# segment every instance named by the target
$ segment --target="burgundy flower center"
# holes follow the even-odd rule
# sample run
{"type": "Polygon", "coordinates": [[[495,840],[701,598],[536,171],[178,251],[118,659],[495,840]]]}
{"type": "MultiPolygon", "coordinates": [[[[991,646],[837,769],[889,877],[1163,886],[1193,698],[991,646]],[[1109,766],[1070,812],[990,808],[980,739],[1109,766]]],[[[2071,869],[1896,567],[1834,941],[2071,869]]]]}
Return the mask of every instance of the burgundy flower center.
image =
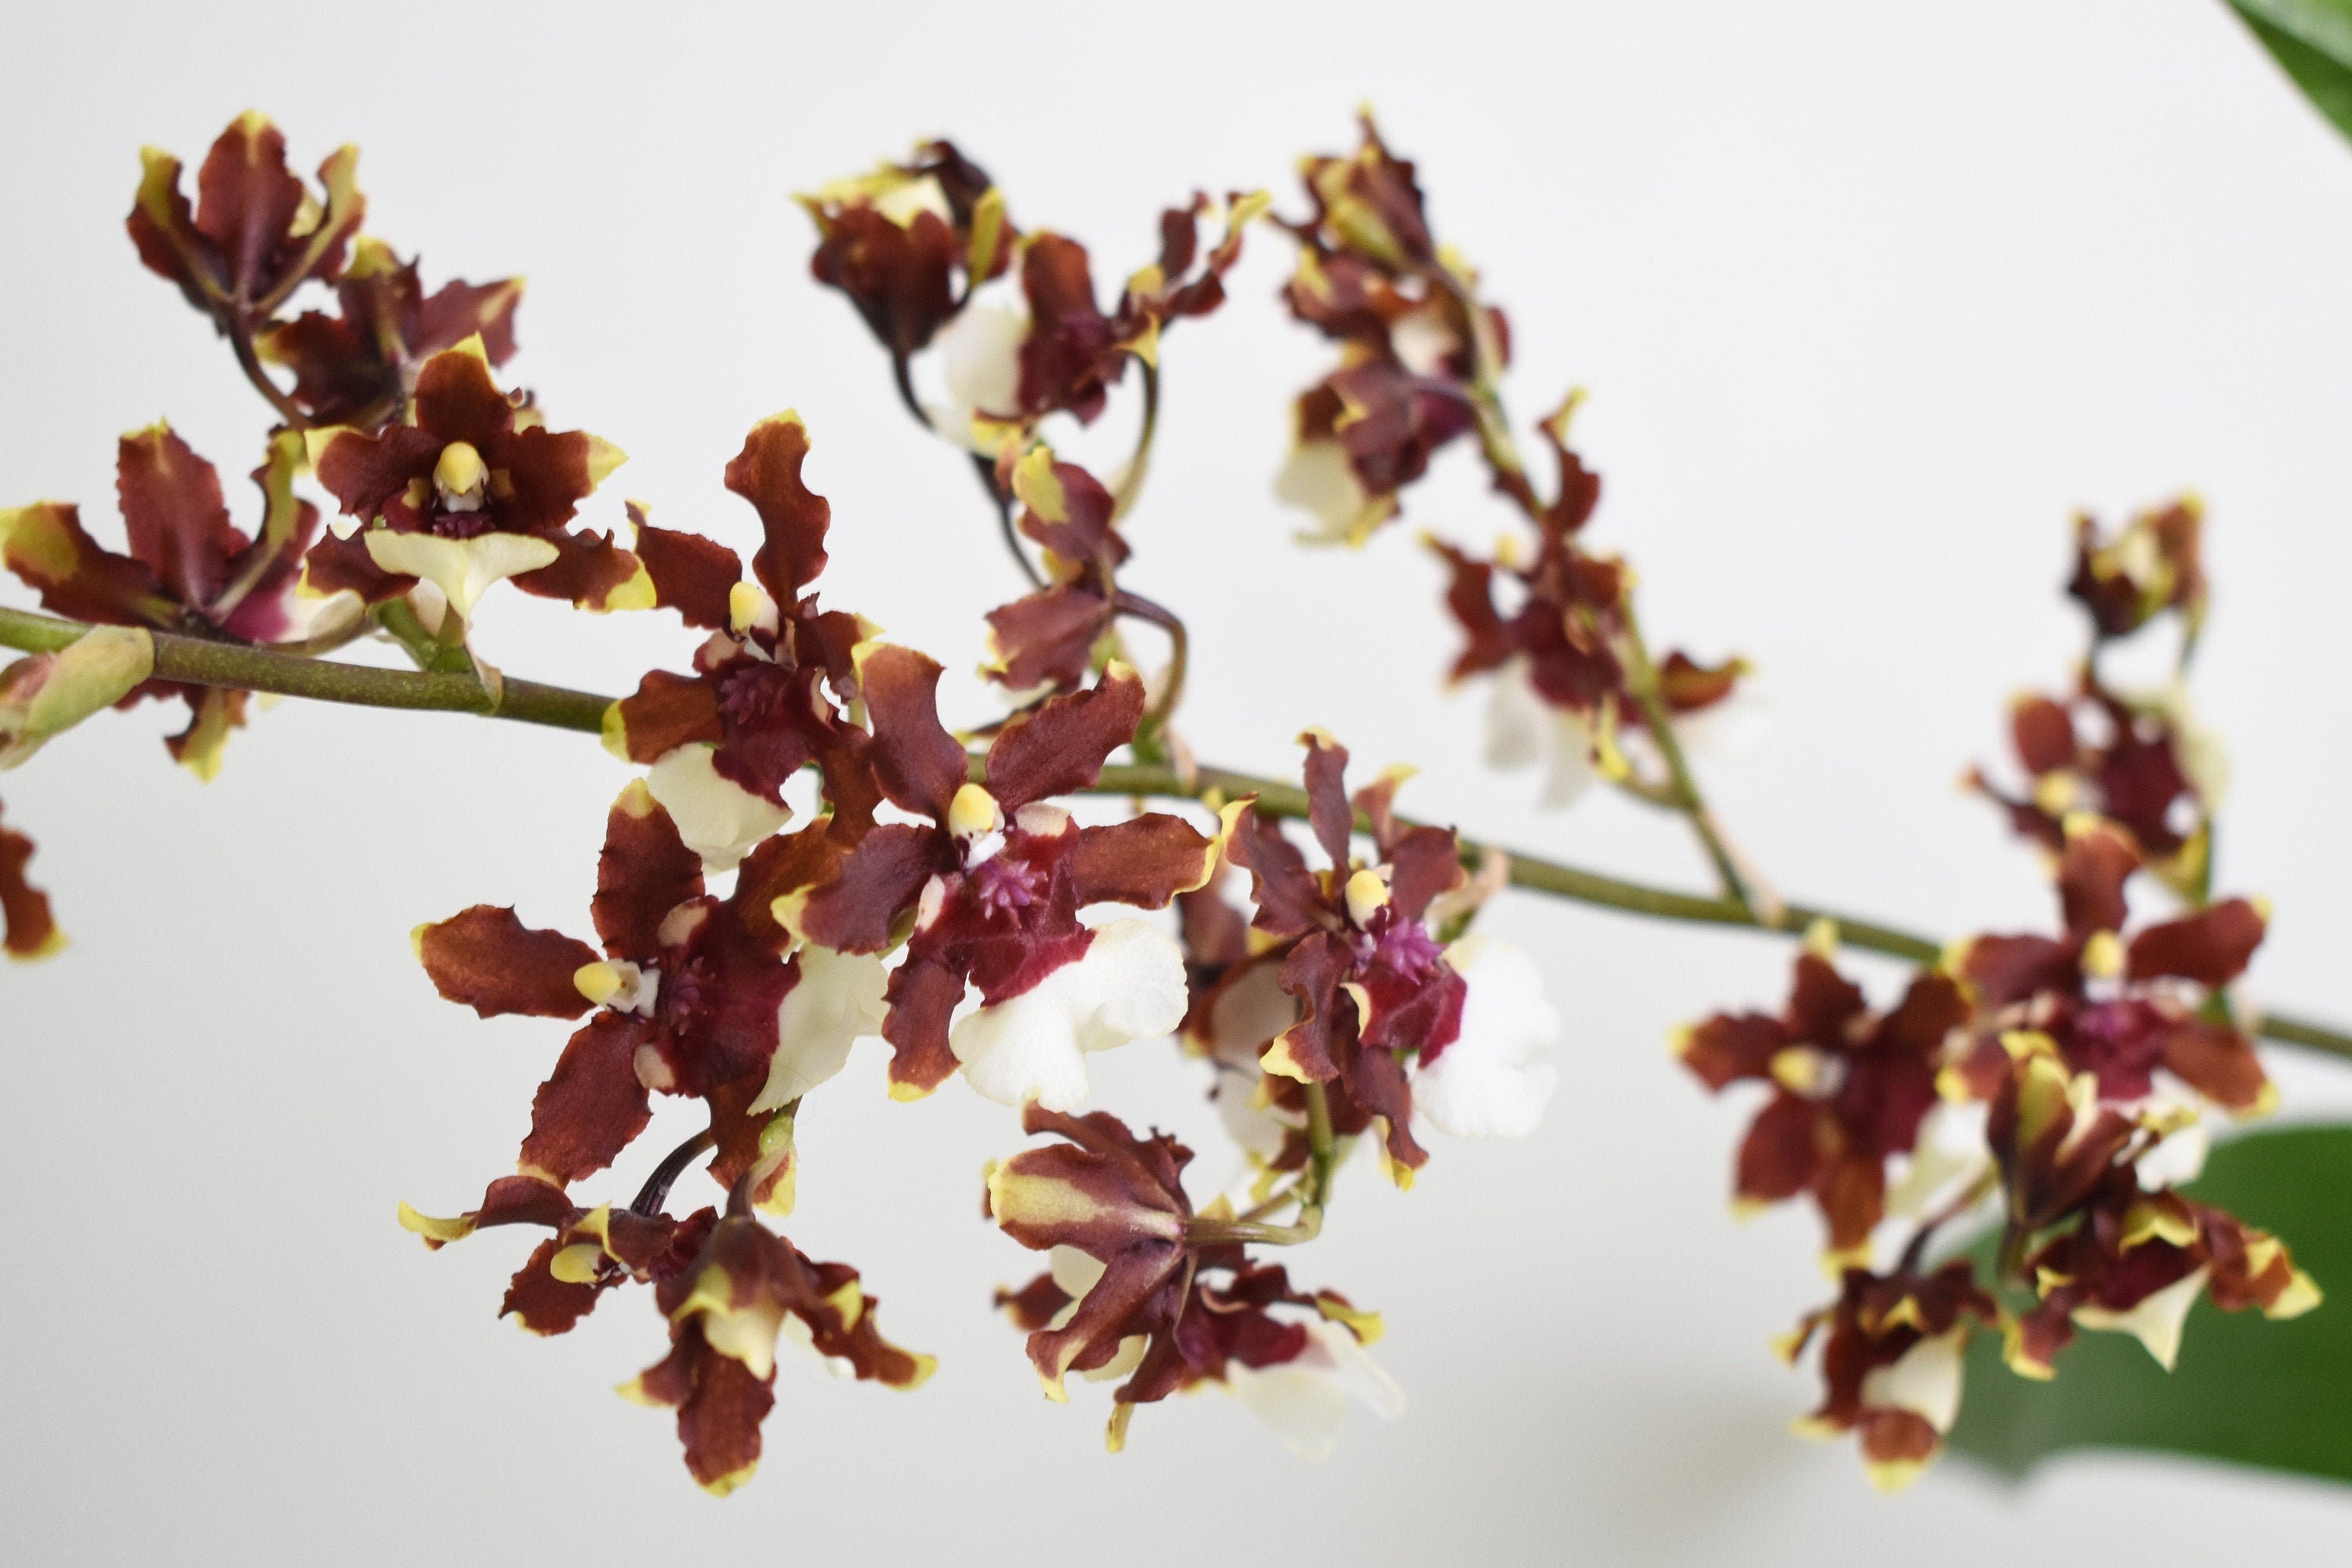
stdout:
{"type": "Polygon", "coordinates": [[[656,1014],[672,1035],[683,1036],[693,1033],[705,1018],[718,999],[719,986],[710,960],[696,956],[664,971],[656,1014]]]}
{"type": "Polygon", "coordinates": [[[487,509],[469,511],[449,511],[436,505],[427,511],[427,531],[436,536],[456,540],[468,540],[496,531],[496,516],[487,509]]]}
{"type": "Polygon", "coordinates": [[[1443,962],[1443,949],[1420,921],[1400,919],[1392,908],[1384,907],[1374,913],[1369,928],[1356,942],[1356,961],[1359,971],[1381,970],[1404,980],[1418,983],[1434,973],[1443,962]]]}
{"type": "Polygon", "coordinates": [[[720,670],[716,679],[718,703],[722,718],[738,731],[761,731],[784,728],[792,722],[801,683],[799,670],[745,656],[720,670]]]}
{"type": "Polygon", "coordinates": [[[2074,1068],[2096,1073],[2103,1096],[2113,1099],[2135,1099],[2149,1091],[2151,1072],[2160,1058],[2167,1020],[2162,1011],[2146,1001],[2127,998],[2088,1005],[2075,1015],[2066,1038],[2067,1054],[2074,1068]]]}
{"type": "Polygon", "coordinates": [[[970,871],[966,885],[972,908],[983,920],[1018,921],[1022,912],[1044,899],[1049,876],[1044,868],[1033,865],[1010,853],[1001,853],[970,871]]]}

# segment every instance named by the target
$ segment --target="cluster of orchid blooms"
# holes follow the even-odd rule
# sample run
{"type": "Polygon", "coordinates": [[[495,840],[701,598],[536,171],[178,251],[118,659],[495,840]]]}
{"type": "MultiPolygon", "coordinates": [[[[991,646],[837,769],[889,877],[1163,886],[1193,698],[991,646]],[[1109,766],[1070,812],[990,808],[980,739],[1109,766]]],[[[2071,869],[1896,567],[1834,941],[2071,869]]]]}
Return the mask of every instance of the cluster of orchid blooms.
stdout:
{"type": "MultiPolygon", "coordinates": [[[[1268,221],[1297,244],[1288,309],[1338,346],[1339,366],[1296,401],[1296,447],[1276,489],[1315,515],[1314,538],[1364,543],[1444,447],[1465,437],[1532,532],[1482,558],[1437,543],[1465,645],[1452,674],[1491,684],[1493,762],[1545,763],[1549,802],[1597,778],[1690,818],[1737,905],[1768,926],[1779,912],[1705,810],[1676,730],[1736,696],[1746,665],[1648,653],[1624,563],[1582,542],[1601,487],[1567,440],[1573,398],[1537,427],[1553,455],[1549,486],[1522,463],[1500,394],[1511,331],[1466,263],[1433,238],[1412,172],[1366,126],[1357,153],[1305,163],[1306,216],[1276,218],[1264,194],[1194,199],[1162,215],[1158,252],[1103,310],[1084,245],[1017,226],[989,175],[945,142],[803,199],[818,230],[814,276],[846,295],[885,350],[909,412],[967,453],[1030,590],[987,615],[1002,718],[952,728],[938,711],[939,665],[819,598],[831,509],[804,481],[810,434],[789,412],[754,426],[724,478],[757,518],[753,553],[652,523],[637,501],[601,530],[579,520],[621,454],[501,385],[520,283],[422,285],[416,263],[368,237],[350,148],[303,182],[268,121],[245,115],[213,147],[187,199],[178,162],[151,151],[128,226],[142,258],[209,318],[275,409],[252,533],[233,524],[216,471],[163,425],[121,438],[118,486],[128,552],[106,549],[57,502],[0,511],[0,557],[49,610],[94,628],[0,673],[0,762],[15,763],[89,712],[154,698],[189,706],[173,756],[209,779],[247,693],[157,675],[158,636],[318,658],[365,637],[395,642],[423,672],[476,681],[494,711],[503,678],[472,655],[467,632],[498,584],[593,611],[672,611],[702,642],[603,712],[604,745],[638,769],[608,813],[587,942],[485,902],[415,931],[414,952],[441,995],[476,1010],[577,1024],[537,1093],[515,1167],[457,1218],[400,1215],[433,1247],[507,1225],[541,1232],[502,1305],[533,1333],[565,1332],[613,1289],[649,1285],[669,1349],[623,1392],[675,1410],[688,1470],[720,1493],[752,1473],[785,1338],[846,1374],[909,1388],[933,1363],[887,1341],[856,1269],[807,1258],[775,1228],[793,1207],[796,1118],[865,1037],[887,1042],[891,1093],[914,1100],[960,1076],[1041,1141],[991,1166],[987,1215],[1051,1266],[999,1299],[1052,1398],[1071,1373],[1110,1384],[1114,1449],[1136,1405],[1208,1385],[1237,1394],[1305,1450],[1328,1448],[1349,1394],[1391,1413],[1400,1397],[1366,1352],[1381,1320],[1267,1258],[1318,1233],[1341,1162],[1360,1144],[1402,1185],[1428,1161],[1425,1134],[1525,1136],[1551,1095],[1557,1019],[1531,959],[1470,929],[1510,863],[1395,814],[1402,768],[1349,790],[1347,750],[1309,730],[1301,789],[1219,790],[1193,764],[1174,722],[1185,677],[1182,620],[1122,583],[1169,327],[1219,308],[1248,226],[1268,221]],[[1182,1144],[1082,1106],[1090,1053],[1171,1036],[1213,1068],[1214,1103],[1251,1171],[1235,1191],[1194,1200],[1182,1144]],[[1047,422],[1094,423],[1132,371],[1144,404],[1136,457],[1101,477],[1055,454],[1047,422]],[[648,1127],[657,1094],[700,1100],[709,1119],[625,1203],[595,1192],[648,1127]],[[1106,770],[1170,777],[1180,811],[1146,812],[1106,770]],[[724,1198],[676,1217],[671,1188],[703,1159],[724,1198]],[[1138,623],[1170,642],[1167,668],[1147,680],[1127,641],[1138,623]],[[946,403],[920,395],[913,366],[929,353],[946,403]],[[332,291],[332,310],[288,310],[310,288],[332,291]]],[[[1822,1340],[1820,1428],[1853,1432],[1881,1481],[1916,1474],[1953,1421],[1966,1336],[1998,1331],[2018,1373],[2045,1378],[2077,1328],[2130,1330],[2168,1363],[2193,1298],[2286,1317],[2318,1300],[2279,1241],[2176,1192],[2202,1159],[2201,1108],[2257,1113],[2273,1096],[2227,992],[2264,934],[2262,907],[2210,892],[2213,756],[2178,697],[2112,689],[2099,658],[2112,641],[2177,621],[2184,664],[2204,603],[2195,508],[2176,505],[2105,537],[2084,523],[2074,586],[2095,636],[2074,690],[2017,705],[2018,792],[1976,780],[2055,868],[2060,931],[1958,943],[1882,1009],[1836,970],[1833,929],[1809,933],[1782,1012],[1710,1016],[1681,1037],[1681,1059],[1713,1089],[1753,1081],[1767,1095],[1736,1161],[1741,1204],[1813,1198],[1839,1291],[1789,1342],[1822,1340]],[[1998,1278],[1928,1255],[1947,1226],[1999,1208],[1998,1278]],[[2135,925],[2126,896],[2153,880],[2183,908],[2135,925]]],[[[38,957],[59,944],[22,835],[0,830],[7,952],[38,957]]]]}

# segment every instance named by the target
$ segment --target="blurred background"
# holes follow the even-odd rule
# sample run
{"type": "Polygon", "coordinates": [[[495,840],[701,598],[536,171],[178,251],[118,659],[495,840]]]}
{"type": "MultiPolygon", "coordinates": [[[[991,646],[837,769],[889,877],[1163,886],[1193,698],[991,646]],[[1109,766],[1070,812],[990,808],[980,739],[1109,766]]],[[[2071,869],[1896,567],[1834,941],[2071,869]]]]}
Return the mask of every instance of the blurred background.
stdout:
{"type": "MultiPolygon", "coordinates": [[[[1579,445],[1607,482],[1595,537],[1636,563],[1654,637],[1759,667],[1761,738],[1701,764],[1731,830],[1782,890],[1947,934],[2045,920],[2038,867],[1953,781],[2000,747],[2004,698],[2063,678],[2079,630],[2060,595],[2073,508],[2110,519],[2188,488],[2207,499],[2215,597],[2197,689],[2232,754],[2219,880],[2276,900],[2257,997],[2347,1018],[2341,586],[2351,576],[2352,158],[2217,0],[1981,4],[1252,5],[112,5],[84,2],[0,18],[0,205],[10,227],[0,307],[0,500],[74,499],[110,541],[113,436],[163,416],[229,476],[257,463],[268,415],[201,320],[137,263],[121,227],[146,142],[194,161],[237,110],[273,114],[302,169],[358,141],[370,225],[439,278],[530,275],[510,377],[632,455],[587,514],[610,527],[625,495],[743,547],[754,523],[719,474],[756,418],[799,408],[836,522],[825,592],[960,671],[950,711],[980,713],[981,614],[1017,587],[968,471],[896,407],[883,360],[845,303],[807,279],[811,226],[787,196],[945,132],[997,175],[1017,222],[1085,238],[1106,288],[1152,255],[1157,209],[1200,188],[1290,187],[1298,153],[1346,149],[1366,99],[1514,322],[1520,417],[1587,386],[1579,445]]],[[[1711,1103],[1665,1052],[1672,1026],[1721,1005],[1778,1005],[1787,947],[1509,896],[1488,919],[1538,956],[1568,1024],[1553,1112],[1526,1144],[1443,1143],[1410,1196],[1356,1168],[1300,1273],[1388,1314],[1381,1356],[1411,1400],[1399,1424],[1354,1417],[1337,1458],[1308,1464],[1216,1394],[1142,1411],[1123,1457],[1101,1451],[1102,1390],[1050,1406],[987,1294],[1034,1261],[976,1218],[981,1163],[1019,1144],[1014,1118],[955,1085],[911,1108],[887,1100],[877,1046],[803,1111],[798,1244],[861,1267],[892,1337],[942,1359],[911,1396],[786,1365],[758,1480],[722,1505],[682,1474],[668,1418],[613,1397],[663,1339],[643,1301],[618,1300],[566,1340],[530,1342],[494,1314],[522,1242],[492,1235],[430,1257],[393,1223],[395,1201],[455,1213],[507,1163],[563,1029],[442,1004],[409,956],[408,929],[482,900],[578,927],[620,765],[577,734],[287,703],[256,718],[209,788],[168,763],[160,709],[89,725],[5,784],[75,946],[1,976],[0,1537],[18,1562],[595,1562],[774,1552],[835,1563],[1450,1561],[1735,1563],[2204,1559],[2341,1542],[2352,1499],[2319,1485],[2127,1456],[2065,1459],[2018,1489],[1950,1461],[1896,1500],[1872,1494],[1852,1453],[1784,1434],[1816,1393],[1766,1342],[1824,1293],[1807,1213],[1735,1225],[1724,1201],[1743,1101],[1711,1103]]],[[[1366,551],[1301,552],[1270,492],[1293,396],[1326,356],[1274,303],[1287,247],[1255,234],[1223,312],[1169,336],[1166,415],[1128,580],[1191,617],[1198,642],[1184,727],[1202,760],[1283,774],[1302,725],[1329,727],[1367,763],[1417,763],[1409,805],[1481,837],[1697,889],[1705,867],[1671,825],[1605,799],[1538,816],[1532,778],[1482,771],[1480,703],[1439,687],[1454,647],[1417,527],[1483,545],[1508,521],[1458,448],[1366,551]]],[[[478,646],[508,671],[614,691],[691,648],[670,616],[592,620],[506,592],[484,606],[478,646]]],[[[1236,1163],[1173,1047],[1141,1044],[1097,1059],[1096,1103],[1186,1135],[1212,1183],[1236,1163]]],[[[2352,1076],[2279,1052],[2287,1119],[2352,1108],[2352,1076]]]]}

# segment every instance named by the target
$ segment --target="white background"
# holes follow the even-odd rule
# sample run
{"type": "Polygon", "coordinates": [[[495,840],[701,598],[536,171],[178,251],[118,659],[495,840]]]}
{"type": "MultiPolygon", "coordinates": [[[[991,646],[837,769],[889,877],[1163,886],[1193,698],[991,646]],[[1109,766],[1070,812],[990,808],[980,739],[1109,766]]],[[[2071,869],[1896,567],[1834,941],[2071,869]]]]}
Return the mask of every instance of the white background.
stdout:
{"type": "MultiPolygon", "coordinates": [[[[266,413],[173,289],[140,270],[121,230],[144,142],[188,159],[248,105],[278,117],[303,165],[358,140],[373,230],[424,252],[428,277],[531,274],[514,375],[634,456],[590,512],[611,524],[625,494],[744,546],[752,520],[719,476],[752,421],[789,404],[807,416],[837,525],[825,593],[965,670],[1013,578],[961,463],[905,424],[862,326],[805,277],[810,226],[786,195],[945,132],[998,174],[1018,221],[1086,237],[1107,285],[1149,257],[1156,208],[1200,185],[1287,187],[1297,153],[1344,148],[1369,97],[1516,323],[1521,416],[1588,385],[1580,443],[1608,479],[1598,538],[1633,554],[1659,638],[1755,658],[1771,697],[1766,740],[1708,773],[1728,822],[1782,888],[1945,932],[2042,919],[2037,868],[1950,781],[1996,747],[2004,696],[2060,677],[2077,633],[2058,596],[2071,508],[2114,514],[2192,486],[2209,500],[2217,597],[2200,690],[2233,748],[2222,882],[2272,894],[2280,917],[2254,980],[2265,998],[2352,1014],[2340,811],[2352,361],[2352,160],[2218,3],[1424,6],[12,6],[1,25],[0,499],[76,498],[110,538],[112,436],[163,415],[233,477],[257,461],[266,413]]],[[[961,1089],[893,1106],[873,1047],[803,1113],[800,1245],[860,1265],[894,1336],[944,1363],[913,1396],[786,1368],[757,1482],[722,1504],[689,1486],[667,1420],[609,1392],[660,1352],[659,1324],[634,1298],[546,1343],[492,1316],[520,1238],[488,1237],[430,1258],[392,1223],[395,1199],[454,1213],[509,1159],[562,1026],[475,1018],[436,1000],[407,953],[408,928],[486,899],[580,930],[615,763],[583,737],[464,720],[283,706],[238,736],[209,789],[168,765],[154,709],[72,735],[4,786],[76,943],[61,960],[0,974],[0,1537],[17,1562],[1767,1562],[2195,1561],[2339,1541],[2352,1513],[2326,1489],[2139,1459],[2078,1459],[2013,1492],[1952,1464],[1895,1502],[1871,1495],[1852,1456],[1782,1435],[1813,1392],[1764,1342],[1819,1294],[1810,1215],[1733,1226],[1723,1200],[1740,1104],[1710,1104],[1664,1052],[1670,1026],[1717,1005],[1777,1002],[1785,949],[1514,898],[1493,924],[1538,953],[1570,1026],[1558,1106],[1527,1145],[1444,1145],[1410,1197],[1358,1171],[1301,1274],[1387,1310],[1404,1421],[1354,1420],[1337,1459],[1309,1466],[1213,1394],[1142,1412],[1125,1457],[1103,1456],[1097,1403],[1050,1407],[986,1294],[1033,1262],[976,1218],[980,1163],[1018,1142],[1012,1116],[961,1089]]],[[[1291,396],[1325,357],[1272,303],[1283,247],[1260,236],[1223,315],[1170,334],[1167,419],[1131,576],[1200,629],[1189,731],[1204,759],[1284,772],[1303,724],[1330,726],[1368,763],[1418,762],[1412,805],[1491,837],[1697,887],[1704,868],[1667,826],[1609,802],[1538,818],[1527,778],[1481,774],[1476,700],[1444,695],[1433,566],[1401,528],[1359,555],[1298,552],[1269,493],[1291,396]]],[[[595,623],[501,594],[483,615],[484,651],[509,670],[614,690],[690,646],[667,616],[595,623]]],[[[1192,1136],[1212,1182],[1232,1161],[1171,1048],[1139,1045],[1100,1061],[1097,1101],[1192,1136]]],[[[1414,500],[1412,522],[1482,543],[1506,524],[1461,453],[1414,500]]],[[[2288,1069],[2291,1115],[2346,1098],[2325,1071],[2288,1069]]]]}

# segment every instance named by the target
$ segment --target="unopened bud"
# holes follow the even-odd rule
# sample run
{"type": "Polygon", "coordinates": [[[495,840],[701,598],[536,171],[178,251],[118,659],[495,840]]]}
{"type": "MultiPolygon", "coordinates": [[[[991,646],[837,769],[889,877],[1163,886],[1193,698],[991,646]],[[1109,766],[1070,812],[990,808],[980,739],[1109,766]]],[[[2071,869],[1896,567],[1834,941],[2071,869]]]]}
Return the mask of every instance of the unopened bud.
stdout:
{"type": "Polygon", "coordinates": [[[154,662],[152,638],[143,627],[97,626],[64,649],[20,659],[0,671],[0,772],[21,764],[51,738],[115,703],[152,676],[154,662]]]}

